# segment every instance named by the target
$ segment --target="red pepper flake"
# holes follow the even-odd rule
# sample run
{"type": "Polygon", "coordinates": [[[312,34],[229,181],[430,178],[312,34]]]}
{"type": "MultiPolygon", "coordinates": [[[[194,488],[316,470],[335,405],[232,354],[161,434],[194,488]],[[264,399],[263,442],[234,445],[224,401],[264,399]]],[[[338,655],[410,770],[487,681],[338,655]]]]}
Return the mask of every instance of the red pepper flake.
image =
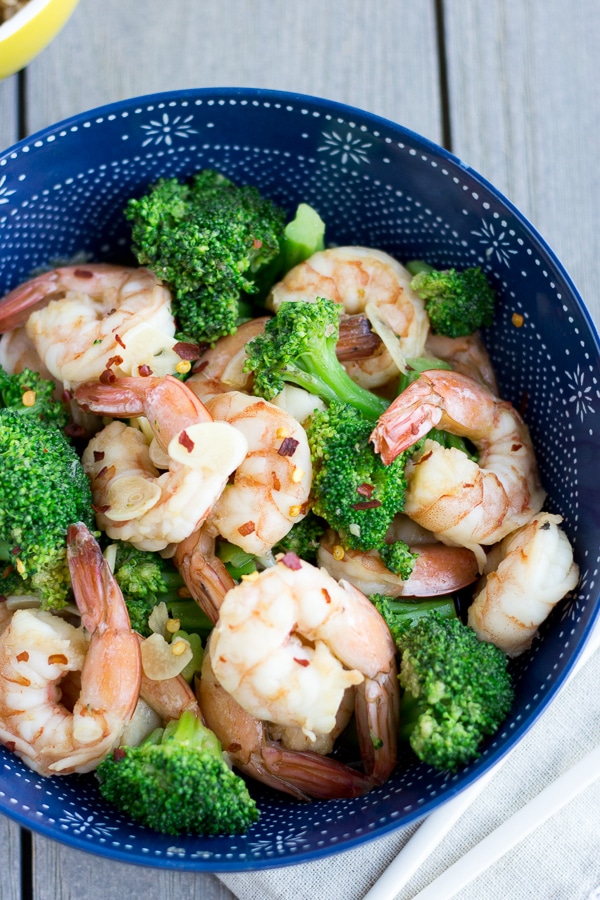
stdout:
{"type": "Polygon", "coordinates": [[[90,279],[94,277],[94,273],[89,270],[76,268],[73,275],[77,278],[86,279],[90,279]]]}
{"type": "Polygon", "coordinates": [[[11,555],[15,556],[16,557],[20,556],[22,549],[18,544],[11,549],[11,555]]]}
{"type": "Polygon", "coordinates": [[[298,555],[291,551],[287,551],[280,560],[284,565],[292,570],[300,570],[302,566],[301,561],[298,555]]]}
{"type": "Polygon", "coordinates": [[[279,456],[285,457],[289,457],[293,456],[299,444],[299,441],[291,437],[286,437],[282,442],[277,452],[279,456]]]}
{"type": "Polygon", "coordinates": [[[371,497],[374,490],[374,485],[363,483],[357,487],[357,493],[362,496],[369,498],[371,497]]]}
{"type": "Polygon", "coordinates": [[[138,372],[140,376],[145,377],[151,376],[153,373],[151,369],[148,365],[144,364],[139,366],[138,367],[138,372]]]}
{"type": "Polygon", "coordinates": [[[0,595],[0,603],[8,602],[7,601],[7,596],[5,595],[0,595]]]}
{"type": "Polygon", "coordinates": [[[126,345],[123,341],[119,334],[115,334],[115,339],[118,344],[124,349],[126,349],[126,345]]]}
{"type": "MultiPolygon", "coordinates": [[[[105,466],[104,466],[98,473],[96,477],[98,478],[102,478],[107,472],[109,467],[105,466]]],[[[104,455],[103,453],[102,456],[104,455]]]]}
{"type": "Polygon", "coordinates": [[[173,350],[181,359],[188,360],[193,360],[198,358],[202,351],[201,345],[189,342],[178,342],[173,345],[173,350]]]}
{"type": "Polygon", "coordinates": [[[123,359],[120,355],[116,355],[111,357],[107,360],[106,367],[108,369],[115,365],[120,365],[123,363],[123,359]]]}
{"type": "Polygon", "coordinates": [[[121,747],[116,747],[113,752],[113,759],[118,762],[123,760],[126,755],[125,749],[121,747]]]}
{"type": "Polygon", "coordinates": [[[272,477],[272,485],[274,490],[277,491],[281,490],[281,483],[279,478],[276,473],[277,472],[272,471],[271,475],[272,477]]]}
{"type": "Polygon", "coordinates": [[[382,503],[380,500],[375,499],[373,500],[365,501],[356,503],[352,505],[352,508],[356,510],[364,510],[381,507],[382,503]]]}
{"type": "Polygon", "coordinates": [[[16,748],[16,742],[12,741],[6,741],[4,745],[5,745],[7,749],[11,752],[14,752],[16,748]]]}
{"type": "Polygon", "coordinates": [[[323,588],[322,587],[321,591],[324,597],[327,604],[331,604],[331,597],[327,589],[323,588]]]}
{"type": "Polygon", "coordinates": [[[517,452],[523,448],[523,444],[521,443],[514,443],[511,447],[511,451],[513,452],[517,452]]]}
{"type": "Polygon", "coordinates": [[[100,383],[105,384],[113,384],[116,380],[116,376],[111,370],[107,368],[101,374],[99,378],[100,383]]]}
{"type": "Polygon", "coordinates": [[[263,243],[262,241],[256,238],[253,241],[253,248],[255,249],[259,249],[262,247],[263,243]]]}
{"type": "Polygon", "coordinates": [[[29,659],[29,655],[28,651],[24,650],[16,656],[17,661],[20,662],[27,662],[29,659]]]}
{"type": "Polygon", "coordinates": [[[63,403],[69,403],[72,398],[72,394],[70,390],[64,389],[62,392],[61,398],[63,403]]]}
{"type": "Polygon", "coordinates": [[[100,513],[105,513],[110,509],[110,505],[106,505],[100,506],[101,505],[92,504],[92,508],[95,512],[100,513]]]}
{"type": "Polygon", "coordinates": [[[256,527],[254,521],[248,521],[237,529],[241,536],[246,536],[254,532],[256,527]]]}
{"type": "Polygon", "coordinates": [[[298,664],[303,667],[307,667],[310,665],[310,661],[306,659],[301,659],[293,657],[294,661],[298,664]]]}
{"type": "Polygon", "coordinates": [[[107,317],[113,315],[118,310],[115,308],[110,309],[105,315],[105,317],[107,317]]]}
{"type": "Polygon", "coordinates": [[[103,451],[95,451],[94,449],[93,453],[93,457],[95,462],[99,462],[103,460],[105,456],[105,452],[103,451]]]}
{"type": "Polygon", "coordinates": [[[185,430],[180,433],[178,440],[178,443],[184,447],[187,451],[191,453],[195,447],[194,443],[185,430]]]}
{"type": "Polygon", "coordinates": [[[193,370],[194,374],[204,371],[209,364],[209,360],[202,360],[194,365],[193,370]]]}

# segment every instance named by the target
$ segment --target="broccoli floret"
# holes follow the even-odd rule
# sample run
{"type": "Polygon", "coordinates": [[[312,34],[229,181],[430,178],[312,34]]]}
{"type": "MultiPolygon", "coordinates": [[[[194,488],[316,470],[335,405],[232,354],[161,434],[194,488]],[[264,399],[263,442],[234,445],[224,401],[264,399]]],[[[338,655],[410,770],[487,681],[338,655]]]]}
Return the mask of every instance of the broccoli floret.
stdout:
{"type": "Polygon", "coordinates": [[[67,527],[81,520],[92,530],[95,526],[90,484],[75,450],[61,430],[43,424],[37,419],[9,409],[2,409],[0,416],[0,558],[6,565],[0,568],[0,593],[4,595],[31,593],[40,597],[42,608],[59,610],[70,600],[71,586],[66,555],[67,527]]]}
{"type": "Polygon", "coordinates": [[[403,581],[407,581],[413,570],[418,554],[411,551],[408,545],[403,541],[395,541],[390,543],[385,543],[378,548],[379,555],[387,569],[400,576],[403,581]]]}
{"type": "Polygon", "coordinates": [[[399,681],[404,690],[401,706],[401,738],[407,740],[419,759],[437,768],[453,770],[477,757],[483,740],[496,731],[510,710],[514,695],[507,655],[493,644],[479,641],[475,632],[458,618],[444,618],[435,611],[414,623],[398,630],[394,636],[401,655],[399,681]]]}
{"type": "Polygon", "coordinates": [[[446,270],[438,270],[420,261],[407,263],[408,270],[414,276],[411,281],[411,287],[424,302],[432,329],[436,333],[451,337],[457,337],[469,335],[481,328],[492,324],[495,304],[495,293],[481,268],[474,267],[459,271],[453,268],[446,270]]]}
{"type": "Polygon", "coordinates": [[[383,546],[386,534],[395,515],[403,509],[406,489],[405,462],[412,449],[400,454],[390,465],[385,466],[369,440],[372,429],[372,423],[349,404],[333,402],[327,409],[313,413],[306,426],[313,467],[313,513],[325,520],[339,535],[344,548],[361,550],[379,549],[383,546]]]}
{"type": "Polygon", "coordinates": [[[154,830],[168,834],[189,834],[212,835],[241,834],[258,819],[259,813],[244,781],[229,768],[224,758],[220,744],[214,733],[204,727],[192,711],[186,710],[179,719],[152,733],[138,747],[120,746],[95,769],[101,795],[129,816],[154,830]]]}
{"type": "Polygon", "coordinates": [[[9,374],[0,365],[0,407],[13,410],[21,415],[34,418],[45,424],[61,429],[66,427],[69,422],[69,414],[67,409],[61,401],[53,399],[53,393],[56,387],[54,382],[44,378],[38,373],[26,368],[17,374],[9,374]]]}
{"type": "Polygon", "coordinates": [[[373,594],[369,597],[388,626],[394,640],[406,629],[407,625],[413,625],[422,618],[434,612],[444,618],[453,618],[457,616],[455,604],[452,597],[445,596],[415,600],[400,600],[380,594],[373,594]]]}
{"type": "Polygon", "coordinates": [[[315,563],[321,538],[327,529],[327,522],[310,510],[303,519],[293,525],[289,532],[273,548],[274,554],[291,552],[308,562],[315,563]]]}
{"type": "Polygon", "coordinates": [[[148,625],[148,618],[158,603],[178,599],[178,593],[184,586],[183,579],[170,560],[164,559],[157,553],[138,549],[128,542],[123,541],[115,544],[116,554],[114,565],[114,575],[122,591],[130,615],[131,627],[145,638],[152,633],[148,625]]]}
{"type": "Polygon", "coordinates": [[[183,183],[174,178],[160,179],[142,198],[128,201],[125,214],[132,224],[133,251],[139,263],[148,267],[169,287],[173,295],[173,310],[177,323],[179,340],[212,342],[225,335],[234,333],[240,318],[239,303],[245,295],[258,291],[255,281],[257,273],[279,254],[286,213],[252,187],[236,185],[219,173],[207,168],[199,172],[189,182],[183,183]]]}
{"type": "Polygon", "coordinates": [[[350,404],[373,422],[389,407],[389,402],[361,387],[353,381],[337,358],[336,351],[342,305],[324,298],[318,298],[314,301],[291,301],[282,303],[275,316],[266,323],[264,331],[246,345],[245,371],[254,373],[254,393],[270,401],[282,390],[285,383],[295,384],[320,397],[326,402],[339,401],[350,404]]]}

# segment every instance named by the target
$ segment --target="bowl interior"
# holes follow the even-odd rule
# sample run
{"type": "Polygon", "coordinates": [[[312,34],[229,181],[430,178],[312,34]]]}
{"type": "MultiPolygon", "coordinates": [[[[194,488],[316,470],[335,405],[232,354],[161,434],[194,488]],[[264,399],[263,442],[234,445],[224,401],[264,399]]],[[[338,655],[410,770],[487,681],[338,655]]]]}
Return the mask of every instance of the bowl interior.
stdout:
{"type": "Polygon", "coordinates": [[[200,839],[161,836],[132,824],[100,801],[91,775],[43,780],[21,765],[12,755],[1,750],[0,810],[31,828],[82,849],[130,862],[186,869],[250,869],[296,862],[343,850],[420,818],[472,782],[517,742],[563,682],[575,662],[597,614],[597,574],[600,542],[599,491],[595,462],[599,435],[598,341],[587,311],[560,263],[524,217],[484,179],[447,152],[395,124],[341,105],[292,94],[234,88],[183,91],[130,100],[72,118],[34,136],[0,155],[0,295],[29,276],[37,266],[78,258],[130,262],[128,227],[121,212],[126,201],[160,176],[186,176],[203,167],[215,167],[238,182],[254,184],[292,213],[300,200],[313,204],[326,222],[328,243],[376,246],[404,260],[419,256],[439,266],[483,266],[500,295],[496,322],[485,334],[504,396],[523,411],[532,433],[548,498],[546,508],[561,515],[582,572],[579,590],[556,608],[530,651],[514,662],[517,696],[513,712],[479,760],[452,776],[405,758],[391,781],[361,799],[300,804],[256,786],[252,788],[263,813],[259,822],[245,837],[200,839]]]}

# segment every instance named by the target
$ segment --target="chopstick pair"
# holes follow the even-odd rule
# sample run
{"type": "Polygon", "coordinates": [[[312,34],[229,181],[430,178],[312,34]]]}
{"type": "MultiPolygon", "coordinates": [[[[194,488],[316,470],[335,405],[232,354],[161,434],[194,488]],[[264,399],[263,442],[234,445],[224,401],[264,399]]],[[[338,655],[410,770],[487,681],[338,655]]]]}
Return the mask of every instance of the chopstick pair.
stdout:
{"type": "MultiPolygon", "coordinates": [[[[600,747],[597,747],[557,778],[426,887],[411,900],[449,900],[463,887],[471,882],[517,844],[600,777],[600,747]]],[[[364,897],[363,900],[392,900],[406,884],[509,758],[510,753],[469,788],[428,816],[364,897]]],[[[571,676],[575,675],[600,646],[600,625],[594,640],[590,639],[571,676]]]]}

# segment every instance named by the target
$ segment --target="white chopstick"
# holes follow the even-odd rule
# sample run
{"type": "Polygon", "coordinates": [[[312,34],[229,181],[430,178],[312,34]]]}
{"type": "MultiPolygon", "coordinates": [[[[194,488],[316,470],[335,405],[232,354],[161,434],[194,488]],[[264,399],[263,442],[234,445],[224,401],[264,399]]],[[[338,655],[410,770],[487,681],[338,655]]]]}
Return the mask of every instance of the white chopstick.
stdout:
{"type": "MultiPolygon", "coordinates": [[[[511,755],[510,752],[470,787],[429,815],[363,898],[363,900],[392,900],[408,882],[412,876],[448,833],[461,816],[475,800],[511,755]]],[[[600,646],[600,623],[590,638],[570,677],[574,676],[600,646]]],[[[463,882],[465,884],[490,865],[494,860],[487,861],[482,869],[463,882]]],[[[454,866],[433,882],[439,891],[440,880],[456,866],[454,866]]],[[[556,782],[547,787],[539,796],[553,789],[556,782]]],[[[448,900],[452,894],[437,894],[436,900],[441,896],[448,900]]],[[[418,895],[419,900],[423,900],[427,895],[423,891],[418,895]]],[[[505,850],[498,854],[497,858],[511,848],[507,846],[505,850]]],[[[483,841],[476,848],[479,853],[483,841]]],[[[525,811],[531,804],[527,804],[521,812],[525,811]]],[[[490,840],[494,833],[484,840],[490,840]]],[[[462,861],[454,865],[462,865],[462,861]]]]}
{"type": "Polygon", "coordinates": [[[414,896],[412,900],[449,900],[463,887],[469,883],[580,793],[600,778],[600,746],[598,746],[560,776],[475,846],[424,889],[414,896]]]}

